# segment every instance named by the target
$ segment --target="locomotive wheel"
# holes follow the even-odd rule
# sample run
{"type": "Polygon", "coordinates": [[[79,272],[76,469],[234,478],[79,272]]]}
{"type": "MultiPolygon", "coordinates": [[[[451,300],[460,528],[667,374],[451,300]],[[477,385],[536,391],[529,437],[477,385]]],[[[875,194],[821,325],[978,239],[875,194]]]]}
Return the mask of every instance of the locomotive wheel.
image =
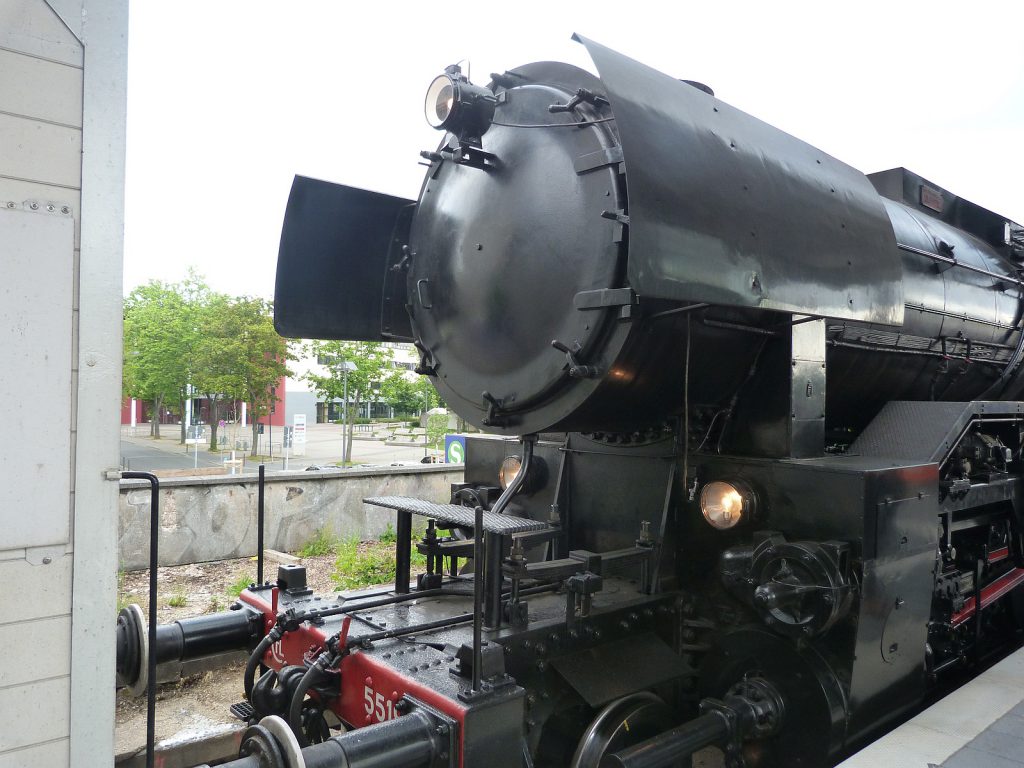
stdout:
{"type": "Polygon", "coordinates": [[[672,724],[672,712],[660,697],[648,692],[642,692],[623,697],[605,706],[589,726],[581,738],[569,768],[597,768],[603,756],[649,738],[670,728],[672,724]]]}
{"type": "Polygon", "coordinates": [[[752,768],[772,766],[822,766],[842,743],[846,706],[842,688],[829,666],[812,648],[799,649],[791,640],[754,628],[731,632],[718,639],[702,665],[700,684],[702,697],[723,698],[730,689],[747,678],[758,677],[766,679],[778,693],[784,704],[784,713],[777,736],[749,741],[742,747],[746,764],[752,768]]]}

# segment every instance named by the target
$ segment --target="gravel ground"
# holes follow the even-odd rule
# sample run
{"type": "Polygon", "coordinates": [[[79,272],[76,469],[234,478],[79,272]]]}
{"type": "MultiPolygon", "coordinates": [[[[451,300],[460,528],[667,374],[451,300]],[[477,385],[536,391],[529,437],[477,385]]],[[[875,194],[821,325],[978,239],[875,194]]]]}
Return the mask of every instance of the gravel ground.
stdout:
{"type": "MultiPolygon", "coordinates": [[[[158,686],[156,728],[157,741],[181,738],[183,734],[206,731],[237,722],[228,711],[229,705],[243,700],[242,681],[243,665],[234,665],[158,686]]],[[[159,568],[157,573],[158,623],[162,624],[189,617],[226,610],[235,598],[231,588],[256,577],[256,558],[239,559],[159,568]]],[[[116,699],[115,732],[115,754],[122,758],[144,749],[146,728],[146,697],[133,698],[127,690],[120,690],[116,699]]],[[[138,603],[148,617],[149,571],[136,571],[121,574],[120,604],[138,603]]],[[[308,581],[316,593],[329,594],[335,590],[329,575],[334,567],[334,554],[300,559],[307,568],[308,581]]],[[[277,562],[268,557],[265,562],[265,575],[269,578],[276,576],[277,562]]]]}

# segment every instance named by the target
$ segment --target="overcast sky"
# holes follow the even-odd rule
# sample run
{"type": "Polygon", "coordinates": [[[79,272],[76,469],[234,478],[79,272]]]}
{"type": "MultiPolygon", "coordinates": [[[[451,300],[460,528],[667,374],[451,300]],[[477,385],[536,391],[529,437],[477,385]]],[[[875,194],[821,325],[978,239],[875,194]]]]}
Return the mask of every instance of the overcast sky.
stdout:
{"type": "Polygon", "coordinates": [[[1024,217],[1024,2],[757,2],[534,2],[446,3],[361,0],[357,2],[133,0],[130,13],[125,291],[152,278],[178,280],[192,264],[217,291],[271,297],[281,220],[292,176],[297,173],[413,198],[421,181],[418,151],[435,147],[440,136],[423,121],[423,98],[429,81],[448,64],[468,58],[474,81],[485,84],[488,73],[539,60],[560,60],[593,69],[582,47],[569,39],[575,31],[672,75],[709,83],[719,98],[789,132],[866,173],[902,165],[961,196],[1021,222],[1024,217]]]}

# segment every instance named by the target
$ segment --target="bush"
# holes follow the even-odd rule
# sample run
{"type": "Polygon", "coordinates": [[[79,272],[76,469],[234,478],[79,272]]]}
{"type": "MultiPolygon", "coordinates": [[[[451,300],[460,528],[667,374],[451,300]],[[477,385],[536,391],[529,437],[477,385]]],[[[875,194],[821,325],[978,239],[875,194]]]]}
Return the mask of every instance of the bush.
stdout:
{"type": "MultiPolygon", "coordinates": [[[[382,542],[361,542],[358,538],[354,537],[340,542],[334,573],[330,575],[339,590],[356,589],[380,584],[393,583],[395,578],[395,564],[394,549],[391,544],[382,542]]],[[[426,561],[424,556],[417,552],[413,543],[410,562],[415,566],[423,567],[426,561]]]]}

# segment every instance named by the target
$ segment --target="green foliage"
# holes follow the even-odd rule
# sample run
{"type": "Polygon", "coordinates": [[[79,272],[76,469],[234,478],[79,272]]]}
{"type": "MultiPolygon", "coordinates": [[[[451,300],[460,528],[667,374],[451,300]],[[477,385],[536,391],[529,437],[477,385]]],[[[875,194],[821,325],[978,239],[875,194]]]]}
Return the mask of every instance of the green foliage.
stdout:
{"type": "Polygon", "coordinates": [[[324,365],[325,375],[310,371],[304,377],[314,388],[318,395],[325,400],[338,400],[344,398],[346,375],[341,364],[347,362],[354,364],[356,368],[347,372],[347,384],[349,399],[354,400],[382,382],[391,360],[391,350],[378,342],[313,341],[310,352],[318,358],[330,361],[324,365]]]}
{"type": "Polygon", "coordinates": [[[278,335],[273,325],[272,304],[261,299],[244,297],[233,300],[227,310],[231,335],[222,353],[236,361],[238,381],[243,398],[249,405],[252,421],[252,451],[255,456],[258,429],[257,420],[269,414],[273,405],[279,400],[275,390],[280,380],[291,373],[287,367],[286,362],[296,359],[287,340],[278,335]]]}
{"type": "Polygon", "coordinates": [[[338,547],[338,539],[328,528],[320,528],[314,535],[298,552],[298,556],[303,558],[327,555],[335,553],[338,547]]]}
{"type": "MultiPolygon", "coordinates": [[[[358,538],[351,538],[345,540],[340,544],[334,570],[330,576],[339,590],[356,589],[380,584],[393,583],[395,576],[395,557],[394,548],[391,544],[380,542],[360,542],[358,538]]],[[[411,554],[412,566],[425,567],[425,556],[417,552],[413,543],[411,554]]]]}
{"type": "Polygon", "coordinates": [[[379,535],[378,539],[381,543],[390,544],[394,544],[397,539],[397,535],[390,521],[387,525],[385,530],[379,535]]]}
{"type": "Polygon", "coordinates": [[[428,417],[426,426],[427,440],[432,446],[437,447],[443,443],[448,427],[448,414],[433,414],[428,417]]]}
{"type": "Polygon", "coordinates": [[[240,372],[242,365],[236,355],[228,354],[229,350],[237,353],[237,346],[231,343],[232,337],[239,331],[232,309],[232,300],[224,294],[212,294],[197,310],[197,326],[199,330],[195,348],[195,368],[192,381],[195,390],[208,400],[210,410],[209,417],[211,434],[210,441],[210,450],[215,452],[218,448],[219,409],[223,401],[231,401],[244,397],[240,372]]]}
{"type": "Polygon", "coordinates": [[[272,403],[278,399],[272,390],[282,377],[289,375],[286,363],[295,359],[287,341],[279,336],[273,327],[272,304],[261,299],[229,296],[211,292],[199,276],[190,270],[188,276],[178,284],[153,281],[132,291],[124,304],[124,389],[127,396],[153,401],[157,411],[166,404],[183,404],[190,387],[210,402],[211,450],[217,450],[217,432],[221,403],[238,399],[246,401],[253,419],[253,450],[256,445],[257,420],[269,413],[272,403]]]}
{"type": "Polygon", "coordinates": [[[383,400],[395,409],[395,413],[410,414],[416,414],[439,406],[441,401],[433,385],[428,377],[419,377],[413,381],[407,378],[403,370],[395,370],[381,383],[380,394],[383,400]]]}
{"type": "Polygon", "coordinates": [[[187,596],[182,592],[178,592],[171,596],[167,601],[167,605],[171,607],[182,607],[186,605],[188,601],[187,596]]]}
{"type": "Polygon", "coordinates": [[[358,412],[361,401],[371,392],[382,387],[392,356],[392,350],[379,342],[313,341],[309,351],[318,359],[329,360],[324,366],[326,373],[308,372],[304,377],[321,399],[328,401],[344,399],[347,390],[349,405],[349,433],[345,439],[343,461],[351,461],[351,450],[353,417],[358,412]],[[346,373],[341,363],[351,363],[356,367],[346,373]]]}
{"type": "Polygon", "coordinates": [[[227,587],[226,594],[233,599],[238,597],[243,590],[247,588],[252,583],[252,579],[249,575],[243,574],[239,574],[234,582],[227,587]]]}
{"type": "MultiPolygon", "coordinates": [[[[206,301],[209,292],[201,277],[191,271],[180,283],[166,283],[154,280],[133,290],[125,300],[123,313],[124,323],[123,389],[125,395],[145,400],[152,400],[157,413],[167,403],[177,403],[185,397],[194,369],[194,354],[198,335],[197,312],[206,301]]],[[[159,437],[159,429],[156,425],[154,432],[159,437]]]]}

